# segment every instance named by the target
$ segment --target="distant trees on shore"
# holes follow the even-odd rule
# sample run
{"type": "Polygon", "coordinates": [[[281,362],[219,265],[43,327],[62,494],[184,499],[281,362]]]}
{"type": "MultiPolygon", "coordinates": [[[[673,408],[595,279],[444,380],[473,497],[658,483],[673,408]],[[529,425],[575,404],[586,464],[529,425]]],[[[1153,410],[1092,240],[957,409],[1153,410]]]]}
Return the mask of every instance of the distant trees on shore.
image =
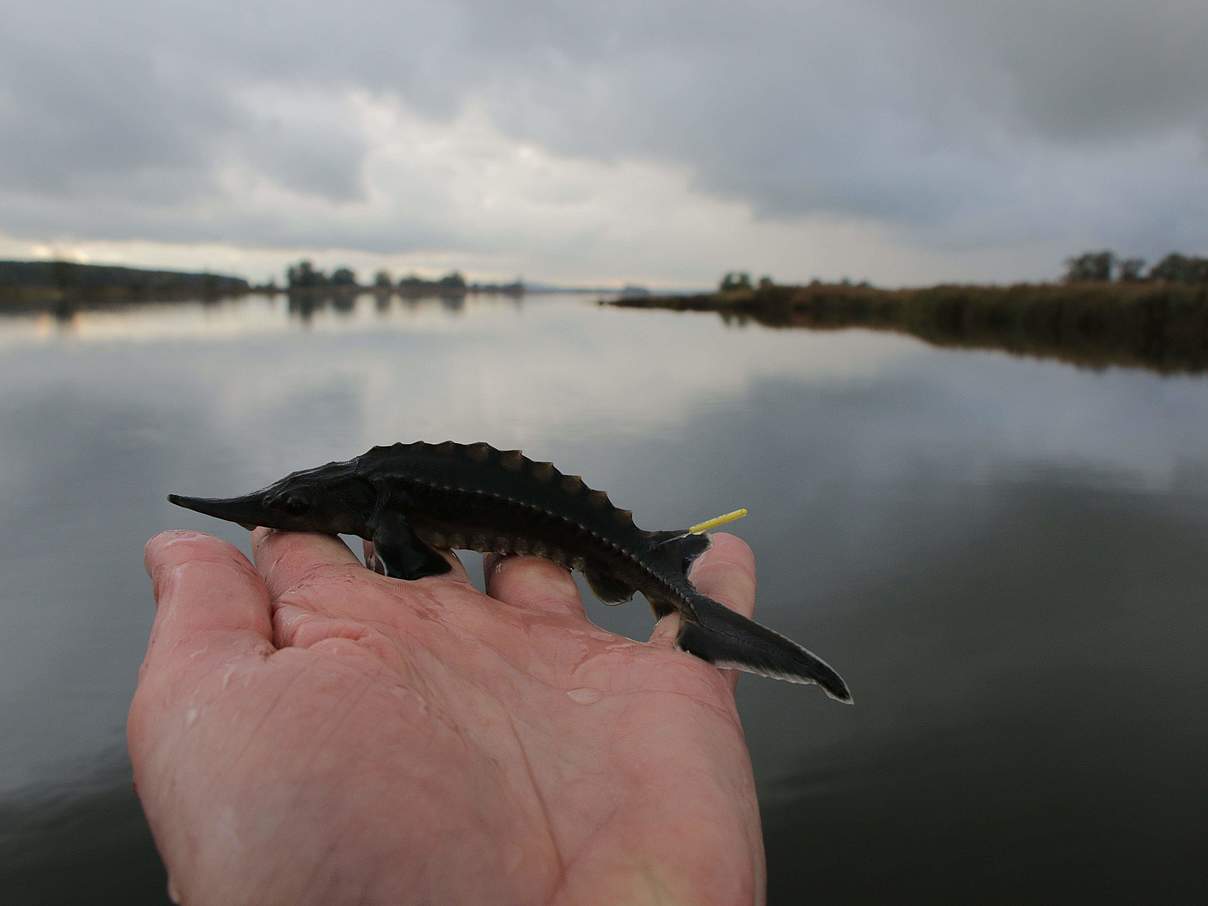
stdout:
{"type": "Polygon", "coordinates": [[[290,266],[287,271],[287,284],[290,289],[309,289],[322,287],[327,285],[328,281],[326,276],[322,271],[316,270],[310,260],[302,260],[298,264],[290,266]]]}
{"type": "Polygon", "coordinates": [[[251,289],[246,279],[205,272],[197,273],[141,269],[119,266],[85,264],[60,260],[46,261],[7,261],[0,261],[0,302],[60,298],[119,301],[149,299],[209,298],[243,294],[251,289]]]}
{"type": "MultiPolygon", "coordinates": [[[[388,270],[382,269],[375,273],[371,286],[375,292],[384,293],[396,290],[405,295],[454,295],[468,293],[493,293],[519,295],[525,293],[525,286],[521,277],[510,283],[469,283],[461,272],[454,270],[435,280],[421,278],[413,273],[402,277],[396,284],[388,270]]],[[[290,290],[352,290],[360,288],[355,271],[341,265],[329,275],[315,268],[312,261],[305,259],[287,268],[287,284],[290,290]]]]}
{"type": "Polygon", "coordinates": [[[459,271],[453,271],[435,280],[426,280],[414,274],[410,274],[399,280],[398,289],[405,294],[435,293],[440,294],[458,294],[467,292],[468,287],[464,277],[459,271]]]}
{"type": "MultiPolygon", "coordinates": [[[[1208,287],[1208,257],[1170,253],[1146,270],[1146,260],[1139,257],[1125,257],[1111,250],[1105,249],[1085,252],[1065,259],[1062,282],[1066,284],[1105,283],[1135,284],[1148,283],[1170,283],[1208,287]]],[[[750,291],[756,286],[761,290],[769,290],[777,286],[770,276],[762,276],[755,285],[748,271],[729,271],[724,274],[718,286],[719,292],[750,291]]],[[[839,285],[870,286],[865,280],[855,285],[845,277],[839,285]]],[[[823,282],[815,279],[810,285],[818,287],[823,282]]]]}
{"type": "Polygon", "coordinates": [[[1137,257],[1121,257],[1111,250],[1087,251],[1065,260],[1065,283],[1108,282],[1134,283],[1149,282],[1167,282],[1194,285],[1208,285],[1208,257],[1189,256],[1178,253],[1170,253],[1144,273],[1145,260],[1137,257]]]}
{"type": "Polygon", "coordinates": [[[331,282],[333,286],[342,287],[355,287],[357,284],[355,272],[351,269],[346,267],[340,267],[334,271],[331,278],[331,282]]]}

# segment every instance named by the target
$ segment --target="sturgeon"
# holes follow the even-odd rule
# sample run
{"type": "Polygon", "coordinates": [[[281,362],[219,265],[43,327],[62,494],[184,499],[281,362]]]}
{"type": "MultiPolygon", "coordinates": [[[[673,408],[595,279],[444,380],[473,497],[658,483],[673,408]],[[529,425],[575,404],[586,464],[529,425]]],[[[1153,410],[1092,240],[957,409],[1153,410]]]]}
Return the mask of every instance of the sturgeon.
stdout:
{"type": "Polygon", "coordinates": [[[356,535],[373,542],[379,572],[398,580],[414,580],[446,573],[452,568],[438,550],[460,549],[539,557],[582,572],[593,591],[606,604],[622,603],[638,592],[646,597],[658,618],[677,611],[681,617],[676,646],[714,665],[802,684],[818,684],[833,700],[853,702],[845,681],[830,665],[797,643],[700,593],[686,577],[691,564],[709,545],[708,537],[685,530],[647,531],[637,528],[630,511],[616,507],[605,492],[589,488],[580,476],[561,473],[552,463],[532,460],[517,450],[499,450],[486,443],[461,444],[449,441],[436,444],[418,442],[375,447],[355,458],[293,473],[258,492],[231,498],[201,498],[169,494],[170,503],[248,527],[262,526],[278,530],[356,535]]]}

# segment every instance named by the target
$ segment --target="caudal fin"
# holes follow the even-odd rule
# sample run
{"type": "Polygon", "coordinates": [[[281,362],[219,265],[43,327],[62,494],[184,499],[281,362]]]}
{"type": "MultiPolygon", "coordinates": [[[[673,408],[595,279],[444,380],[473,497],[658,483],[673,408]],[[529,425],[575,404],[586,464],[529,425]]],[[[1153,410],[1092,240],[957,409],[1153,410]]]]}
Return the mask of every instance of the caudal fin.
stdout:
{"type": "Polygon", "coordinates": [[[680,648],[723,668],[737,669],[773,678],[801,684],[816,683],[833,699],[850,705],[853,700],[845,681],[830,665],[793,641],[701,594],[692,600],[698,620],[683,619],[677,641],[680,648]]]}

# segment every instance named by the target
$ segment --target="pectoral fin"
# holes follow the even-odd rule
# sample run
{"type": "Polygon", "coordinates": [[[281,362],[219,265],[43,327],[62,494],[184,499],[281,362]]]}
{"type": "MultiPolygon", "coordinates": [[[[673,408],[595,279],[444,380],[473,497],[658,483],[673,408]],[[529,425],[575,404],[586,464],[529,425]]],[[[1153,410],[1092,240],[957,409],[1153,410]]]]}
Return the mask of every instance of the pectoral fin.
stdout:
{"type": "Polygon", "coordinates": [[[451,569],[449,562],[431,547],[420,540],[400,513],[383,512],[379,514],[372,538],[377,559],[387,577],[411,580],[448,573],[451,569]]]}

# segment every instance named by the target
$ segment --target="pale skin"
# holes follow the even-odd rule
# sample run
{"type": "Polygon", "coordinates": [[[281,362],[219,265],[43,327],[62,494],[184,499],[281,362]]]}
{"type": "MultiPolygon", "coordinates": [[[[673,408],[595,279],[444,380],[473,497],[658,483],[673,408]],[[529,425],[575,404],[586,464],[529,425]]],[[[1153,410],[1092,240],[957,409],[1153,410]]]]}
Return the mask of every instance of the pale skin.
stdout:
{"type": "MultiPolygon", "coordinates": [[[[734,699],[735,677],[673,647],[679,616],[666,617],[643,644],[592,625],[568,572],[534,557],[487,561],[487,595],[477,592],[456,560],[451,574],[407,583],[371,573],[336,537],[257,530],[252,535],[255,565],[230,544],[200,533],[168,532],[151,539],[145,553],[158,607],[129,720],[129,743],[137,789],[178,900],[192,904],[756,904],[764,902],[764,857],[751,765],[734,699]]],[[[748,546],[733,536],[718,534],[690,575],[702,592],[749,616],[755,596],[754,561],[748,546]]]]}

